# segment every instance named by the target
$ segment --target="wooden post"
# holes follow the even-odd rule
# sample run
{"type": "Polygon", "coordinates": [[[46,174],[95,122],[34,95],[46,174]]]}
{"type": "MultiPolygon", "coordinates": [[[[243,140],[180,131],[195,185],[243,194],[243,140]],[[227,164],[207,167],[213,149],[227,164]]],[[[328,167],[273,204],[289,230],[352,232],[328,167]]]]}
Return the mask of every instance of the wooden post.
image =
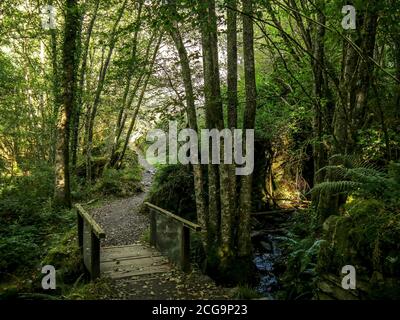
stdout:
{"type": "Polygon", "coordinates": [[[100,239],[95,235],[93,231],[91,233],[91,269],[90,271],[92,281],[100,276],[100,239]]]}
{"type": "Polygon", "coordinates": [[[156,226],[157,228],[156,217],[156,212],[152,209],[150,209],[150,245],[155,246],[156,246],[157,242],[157,236],[156,231],[157,233],[156,226]]]}
{"type": "Polygon", "coordinates": [[[190,229],[182,223],[181,230],[181,242],[180,244],[181,248],[180,252],[181,254],[180,260],[181,258],[181,267],[184,272],[188,272],[190,269],[190,229]]]}
{"type": "Polygon", "coordinates": [[[83,255],[83,226],[84,222],[82,217],[78,211],[77,213],[77,217],[78,235],[78,246],[80,250],[81,255],[83,255]]]}
{"type": "Polygon", "coordinates": [[[91,279],[95,279],[100,276],[100,239],[105,238],[105,233],[104,231],[89,214],[79,203],[74,206],[77,210],[78,240],[78,244],[82,257],[84,266],[91,276],[91,279]]]}

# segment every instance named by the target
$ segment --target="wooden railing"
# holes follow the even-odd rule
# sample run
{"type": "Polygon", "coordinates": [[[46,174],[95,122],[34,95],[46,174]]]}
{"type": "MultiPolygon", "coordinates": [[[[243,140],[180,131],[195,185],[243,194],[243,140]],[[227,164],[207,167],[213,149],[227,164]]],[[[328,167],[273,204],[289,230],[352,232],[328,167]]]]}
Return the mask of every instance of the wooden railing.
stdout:
{"type": "MultiPolygon", "coordinates": [[[[190,231],[196,232],[201,231],[201,226],[185,219],[157,206],[147,202],[145,204],[149,210],[150,214],[150,244],[156,247],[160,251],[168,256],[173,261],[180,266],[183,271],[190,271],[190,231]],[[165,217],[169,221],[174,223],[178,227],[177,233],[178,239],[178,254],[172,254],[163,244],[162,238],[166,236],[167,230],[157,230],[161,225],[161,217],[165,217]]],[[[168,229],[168,224],[165,228],[168,229]]]]}
{"type": "Polygon", "coordinates": [[[100,273],[100,240],[105,237],[105,233],[103,230],[90,215],[79,203],[74,206],[77,210],[78,230],[78,245],[80,249],[84,264],[90,275],[92,279],[99,277],[100,273]]]}

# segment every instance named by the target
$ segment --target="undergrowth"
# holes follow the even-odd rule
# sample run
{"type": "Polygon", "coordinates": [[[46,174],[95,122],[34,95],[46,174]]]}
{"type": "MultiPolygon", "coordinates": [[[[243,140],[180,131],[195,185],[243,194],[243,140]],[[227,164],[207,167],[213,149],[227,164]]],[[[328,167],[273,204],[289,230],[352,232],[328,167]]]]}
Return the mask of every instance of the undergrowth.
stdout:
{"type": "Polygon", "coordinates": [[[196,221],[196,213],[194,189],[193,175],[190,167],[187,165],[176,164],[178,165],[167,165],[159,166],[155,175],[152,187],[147,197],[147,201],[183,217],[188,220],[196,221]]]}
{"type": "Polygon", "coordinates": [[[357,271],[357,279],[361,282],[366,283],[364,295],[371,299],[392,299],[400,297],[400,243],[400,219],[398,190],[400,190],[400,166],[397,162],[390,164],[386,171],[375,168],[367,163],[355,161],[351,158],[347,157],[339,164],[323,168],[330,171],[330,176],[335,177],[336,181],[327,181],[314,187],[314,191],[325,191],[346,195],[347,201],[341,211],[341,215],[332,215],[324,222],[322,234],[316,231],[315,217],[316,213],[310,209],[307,214],[298,213],[294,218],[285,243],[288,254],[286,264],[286,271],[282,279],[285,289],[281,294],[281,298],[290,299],[315,298],[316,286],[320,276],[327,274],[340,275],[342,267],[346,265],[353,265],[357,271]]]}
{"type": "MultiPolygon", "coordinates": [[[[2,179],[0,189],[0,299],[16,298],[21,299],[60,299],[68,297],[76,290],[84,292],[87,285],[77,247],[76,234],[76,213],[72,210],[53,208],[52,201],[54,181],[53,169],[45,164],[34,168],[22,175],[2,179]],[[42,267],[47,264],[55,265],[57,280],[57,290],[44,291],[41,286],[41,280],[44,275],[41,272],[42,267]]],[[[83,188],[77,179],[72,181],[74,201],[76,195],[80,199],[85,199],[86,194],[82,192],[83,188]]]]}

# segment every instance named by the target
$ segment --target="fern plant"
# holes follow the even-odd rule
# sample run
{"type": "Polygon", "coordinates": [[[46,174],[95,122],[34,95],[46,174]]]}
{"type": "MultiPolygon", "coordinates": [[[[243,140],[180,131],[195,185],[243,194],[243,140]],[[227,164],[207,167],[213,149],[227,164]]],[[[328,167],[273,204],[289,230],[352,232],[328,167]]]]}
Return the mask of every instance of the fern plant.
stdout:
{"type": "Polygon", "coordinates": [[[387,202],[388,206],[400,204],[400,163],[390,163],[388,170],[383,170],[368,162],[351,155],[336,155],[330,158],[331,165],[326,166],[319,170],[317,174],[324,172],[328,173],[329,180],[318,184],[310,192],[328,192],[332,194],[343,194],[347,195],[354,194],[360,197],[368,199],[380,199],[387,202]]]}

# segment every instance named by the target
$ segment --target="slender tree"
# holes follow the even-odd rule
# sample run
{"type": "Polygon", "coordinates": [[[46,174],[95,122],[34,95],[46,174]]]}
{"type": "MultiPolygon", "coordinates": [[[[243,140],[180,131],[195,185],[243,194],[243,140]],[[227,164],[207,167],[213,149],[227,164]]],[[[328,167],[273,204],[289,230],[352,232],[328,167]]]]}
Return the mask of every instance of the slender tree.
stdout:
{"type": "MultiPolygon", "coordinates": [[[[255,124],[256,106],[256,83],[255,72],[254,49],[254,34],[252,17],[253,15],[253,0],[243,0],[243,9],[244,14],[242,15],[243,25],[243,42],[244,64],[246,103],[243,125],[243,129],[254,129],[255,124]]],[[[238,246],[239,257],[249,257],[251,253],[250,224],[251,200],[252,188],[252,174],[248,175],[242,176],[241,180],[239,216],[240,219],[238,235],[238,246]]],[[[246,136],[244,133],[244,143],[245,145],[246,136]]],[[[247,152],[254,152],[254,150],[247,150],[247,152]]]]}
{"type": "MultiPolygon", "coordinates": [[[[181,33],[179,28],[178,21],[172,20],[170,26],[169,33],[175,45],[179,57],[182,81],[185,89],[185,97],[186,103],[185,107],[187,115],[189,126],[192,129],[196,132],[198,132],[197,116],[191,71],[189,57],[183,41],[181,33]]],[[[193,164],[193,172],[196,202],[197,216],[197,220],[202,227],[203,239],[203,243],[206,248],[206,242],[207,238],[206,231],[207,210],[204,189],[204,171],[201,164],[193,164]]],[[[172,14],[172,16],[177,16],[177,10],[175,1],[170,1],[172,14]]]]}
{"type": "Polygon", "coordinates": [[[66,9],[63,54],[63,101],[60,107],[57,124],[57,138],[56,147],[55,170],[55,191],[54,198],[55,204],[63,205],[69,207],[71,206],[70,183],[69,155],[70,122],[71,112],[74,106],[76,75],[76,55],[78,28],[79,13],[77,0],[66,0],[66,9]]]}
{"type": "Polygon", "coordinates": [[[98,108],[100,104],[101,98],[106,78],[111,60],[118,37],[117,36],[118,26],[120,22],[127,5],[127,0],[125,0],[119,9],[114,23],[112,29],[110,36],[108,51],[104,61],[100,69],[98,82],[93,103],[89,110],[88,115],[88,119],[86,137],[86,179],[88,183],[91,183],[92,175],[92,159],[93,137],[93,133],[95,120],[97,113],[98,108]]]}

